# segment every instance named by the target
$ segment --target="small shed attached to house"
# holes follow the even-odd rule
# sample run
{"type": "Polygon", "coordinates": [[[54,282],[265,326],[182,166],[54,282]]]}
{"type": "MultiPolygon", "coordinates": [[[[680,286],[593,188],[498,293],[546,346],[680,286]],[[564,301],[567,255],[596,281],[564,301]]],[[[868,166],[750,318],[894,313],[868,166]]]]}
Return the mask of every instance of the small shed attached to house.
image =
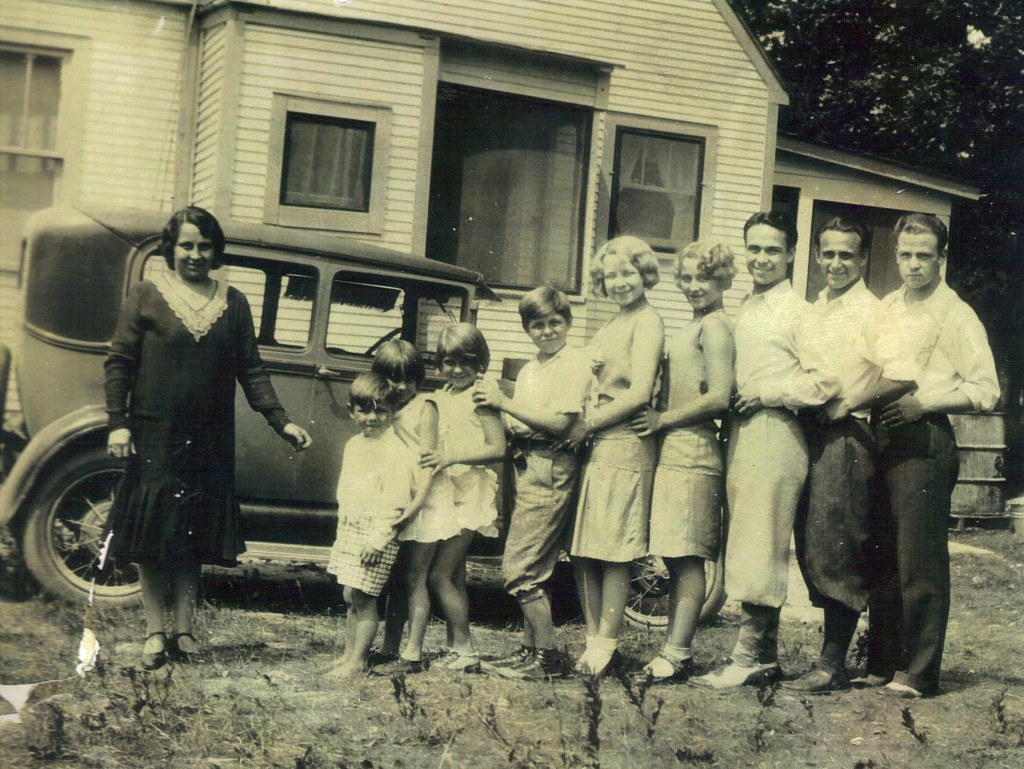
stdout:
{"type": "Polygon", "coordinates": [[[812,302],[825,284],[814,262],[814,233],[832,217],[843,215],[860,221],[872,230],[872,246],[867,268],[866,283],[879,298],[899,287],[901,282],[896,266],[893,227],[903,212],[933,213],[948,225],[952,208],[958,199],[978,200],[980,192],[976,187],[908,166],[879,159],[865,154],[835,149],[784,135],[777,137],[774,177],[773,208],[789,212],[797,223],[799,238],[793,270],[794,288],[812,302]]]}

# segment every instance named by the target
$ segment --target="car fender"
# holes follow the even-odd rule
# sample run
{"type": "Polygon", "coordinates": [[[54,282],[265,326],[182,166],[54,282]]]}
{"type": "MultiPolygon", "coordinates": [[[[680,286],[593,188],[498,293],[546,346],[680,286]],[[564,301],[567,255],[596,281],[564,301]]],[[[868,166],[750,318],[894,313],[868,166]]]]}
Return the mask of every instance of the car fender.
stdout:
{"type": "Polygon", "coordinates": [[[69,413],[52,422],[33,436],[22,451],[10,473],[0,488],[0,526],[9,523],[25,501],[38,479],[57,455],[70,445],[91,434],[107,430],[108,416],[103,407],[98,405],[85,407],[69,413]]]}

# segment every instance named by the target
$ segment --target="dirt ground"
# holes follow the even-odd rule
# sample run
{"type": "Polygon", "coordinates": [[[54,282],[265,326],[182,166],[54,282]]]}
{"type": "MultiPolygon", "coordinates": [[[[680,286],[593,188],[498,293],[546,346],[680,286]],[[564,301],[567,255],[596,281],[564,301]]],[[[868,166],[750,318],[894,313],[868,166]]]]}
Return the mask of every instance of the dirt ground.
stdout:
{"type": "MultiPolygon", "coordinates": [[[[773,688],[714,693],[688,686],[641,688],[628,677],[606,677],[597,686],[576,678],[542,685],[513,682],[487,675],[459,676],[433,670],[404,678],[370,677],[355,685],[332,685],[322,674],[340,654],[342,624],[337,587],[319,570],[249,568],[206,576],[197,634],[206,648],[202,662],[145,673],[137,667],[143,625],[139,609],[94,611],[85,619],[81,609],[39,598],[0,601],[0,684],[51,682],[37,689],[21,713],[23,724],[0,723],[0,765],[14,767],[191,768],[381,769],[535,767],[830,767],[856,769],[1024,767],[1024,539],[1006,531],[969,530],[953,535],[953,605],[941,696],[908,704],[867,690],[804,698],[773,688]],[[97,634],[101,647],[100,665],[83,679],[73,675],[84,620],[97,634]]],[[[497,655],[517,646],[515,606],[492,584],[472,588],[474,632],[484,654],[497,655]]],[[[784,613],[782,666],[789,677],[809,668],[820,645],[820,621],[811,610],[784,613]]],[[[730,605],[698,634],[695,652],[701,671],[718,665],[727,654],[736,635],[737,618],[730,605]]],[[[631,626],[622,649],[636,669],[657,650],[660,633],[631,626]]],[[[571,600],[558,604],[560,643],[570,652],[581,649],[584,632],[571,600]]],[[[427,646],[443,641],[443,625],[432,624],[427,646]]],[[[0,715],[15,713],[8,703],[0,701],[0,715]]],[[[856,643],[849,664],[860,666],[856,643]]]]}

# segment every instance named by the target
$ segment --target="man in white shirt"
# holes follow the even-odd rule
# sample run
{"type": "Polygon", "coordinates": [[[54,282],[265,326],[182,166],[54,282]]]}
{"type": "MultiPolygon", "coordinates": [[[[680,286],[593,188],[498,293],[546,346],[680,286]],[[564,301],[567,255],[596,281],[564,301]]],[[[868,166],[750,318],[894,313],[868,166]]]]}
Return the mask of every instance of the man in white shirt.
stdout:
{"type": "Polygon", "coordinates": [[[783,688],[806,694],[821,694],[850,687],[845,661],[861,613],[867,609],[872,582],[872,537],[885,522],[884,497],[876,470],[876,445],[867,410],[850,411],[850,406],[873,393],[876,406],[893,401],[913,388],[913,383],[882,380],[881,369],[863,356],[863,335],[874,322],[879,300],[869,291],[862,278],[871,246],[871,231],[859,223],[835,216],[821,227],[815,240],[816,261],[827,283],[815,302],[800,343],[827,360],[840,386],[839,394],[824,407],[801,415],[810,458],[807,487],[798,511],[794,533],[799,564],[813,605],[824,610],[824,636],[820,655],[813,668],[798,679],[782,683],[783,688]]]}
{"type": "Polygon", "coordinates": [[[838,385],[812,349],[801,349],[798,340],[810,306],[793,291],[786,272],[794,258],[797,234],[794,222],[786,214],[761,212],[751,217],[743,227],[747,264],[755,289],[740,311],[735,325],[737,399],[731,421],[726,488],[730,514],[726,554],[726,588],[729,596],[741,602],[741,626],[730,664],[692,681],[720,690],[777,678],[780,674],[777,657],[779,614],[786,597],[791,536],[797,504],[806,476],[808,460],[806,443],[795,414],[799,409],[824,405],[838,393],[838,385]]]}
{"type": "MultiPolygon", "coordinates": [[[[878,607],[891,609],[897,620],[894,628],[902,630],[903,659],[891,661],[897,671],[883,691],[900,697],[911,698],[937,694],[950,599],[948,528],[951,494],[958,475],[957,447],[947,414],[992,410],[1000,395],[995,366],[986,333],[975,312],[942,280],[941,269],[947,257],[948,231],[934,214],[907,214],[896,223],[896,260],[904,285],[883,300],[873,342],[868,348],[888,379],[916,382],[917,389],[880,410],[878,424],[879,459],[894,519],[898,574],[879,596],[878,607]]],[[[892,632],[885,623],[876,621],[876,599],[872,600],[870,635],[892,632]]],[[[869,684],[885,683],[876,677],[869,684]]]]}

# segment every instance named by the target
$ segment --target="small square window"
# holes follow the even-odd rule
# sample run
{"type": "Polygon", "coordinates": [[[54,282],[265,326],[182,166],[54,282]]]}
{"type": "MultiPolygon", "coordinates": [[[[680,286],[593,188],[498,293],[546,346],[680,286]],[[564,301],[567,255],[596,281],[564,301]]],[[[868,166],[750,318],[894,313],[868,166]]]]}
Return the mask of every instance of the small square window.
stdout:
{"type": "Polygon", "coordinates": [[[301,206],[362,212],[369,212],[375,127],[373,123],[289,112],[287,120],[284,167],[280,196],[281,205],[301,206]]]}
{"type": "Polygon", "coordinates": [[[264,206],[264,220],[270,224],[357,233],[379,234],[383,231],[390,134],[391,109],[377,106],[347,104],[275,93],[269,136],[267,181],[264,206]]]}

